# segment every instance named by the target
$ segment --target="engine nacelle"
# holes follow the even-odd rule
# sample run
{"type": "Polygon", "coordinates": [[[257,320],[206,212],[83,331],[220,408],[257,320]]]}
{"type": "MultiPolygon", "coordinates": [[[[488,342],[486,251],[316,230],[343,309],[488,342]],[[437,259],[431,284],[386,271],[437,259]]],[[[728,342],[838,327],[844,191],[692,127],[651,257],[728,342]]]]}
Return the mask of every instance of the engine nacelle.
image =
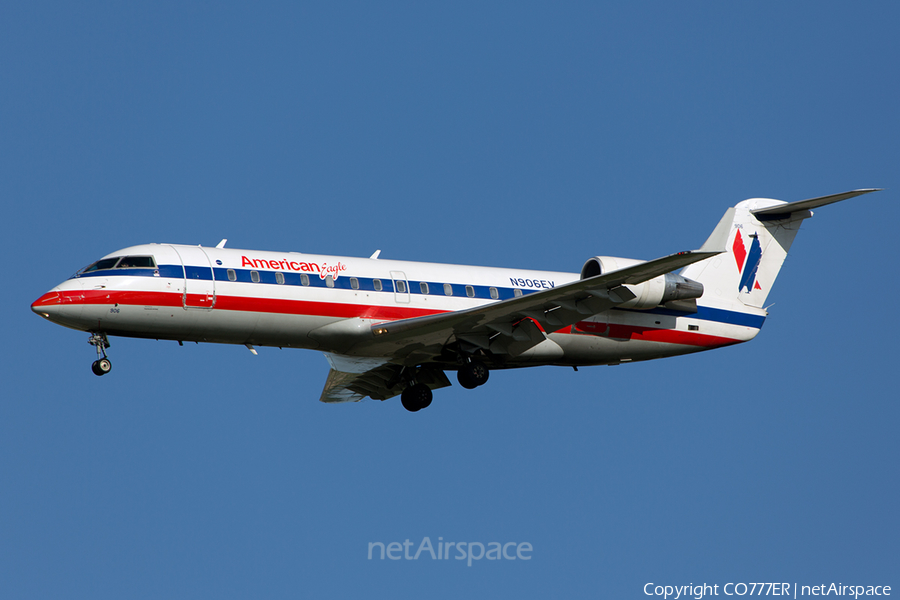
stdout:
{"type": "MultiPolygon", "coordinates": [[[[703,294],[704,289],[701,283],[673,273],[668,273],[642,283],[633,285],[623,284],[637,297],[617,306],[624,308],[643,309],[650,309],[671,302],[699,299],[703,294]]],[[[583,266],[581,273],[581,280],[647,262],[641,260],[611,257],[599,256],[588,259],[583,266]]]]}

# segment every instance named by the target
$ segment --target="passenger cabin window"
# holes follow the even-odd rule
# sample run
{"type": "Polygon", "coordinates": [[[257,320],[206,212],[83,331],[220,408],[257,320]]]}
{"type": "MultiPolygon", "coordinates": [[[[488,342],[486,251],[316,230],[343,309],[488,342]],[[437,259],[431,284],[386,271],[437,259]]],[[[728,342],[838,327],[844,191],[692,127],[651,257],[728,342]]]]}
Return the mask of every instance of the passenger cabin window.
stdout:
{"type": "Polygon", "coordinates": [[[374,290],[377,291],[382,291],[383,288],[382,283],[380,279],[375,279],[373,280],[374,290]]]}
{"type": "Polygon", "coordinates": [[[407,289],[406,286],[406,282],[402,280],[397,280],[396,283],[396,291],[399,293],[406,293],[407,289]]]}
{"type": "Polygon", "coordinates": [[[234,269],[227,269],[227,276],[228,280],[233,282],[237,280],[236,273],[234,269]]]}
{"type": "Polygon", "coordinates": [[[260,276],[258,272],[259,271],[251,271],[251,281],[254,283],[259,283],[260,281],[260,276]]]}
{"type": "Polygon", "coordinates": [[[516,288],[514,290],[514,296],[516,297],[520,297],[523,295],[523,291],[521,290],[522,289],[516,288]]]}
{"type": "Polygon", "coordinates": [[[466,285],[466,295],[471,298],[475,297],[475,294],[474,287],[470,285],[466,285]]]}
{"type": "Polygon", "coordinates": [[[305,286],[309,286],[310,284],[309,276],[306,274],[301,274],[300,277],[301,281],[301,285],[305,286]]]}
{"type": "Polygon", "coordinates": [[[359,289],[359,282],[357,278],[353,277],[351,278],[350,279],[350,284],[352,289],[357,290],[359,289]]]}
{"type": "Polygon", "coordinates": [[[429,287],[427,282],[420,282],[420,289],[421,293],[426,295],[429,294],[429,287]]]}
{"type": "Polygon", "coordinates": [[[334,287],[334,280],[332,275],[327,275],[325,280],[326,284],[327,287],[332,288],[334,287]]]}
{"type": "Polygon", "coordinates": [[[443,283],[444,294],[447,296],[452,296],[453,292],[451,284],[445,283],[444,285],[443,283]]]}
{"type": "Polygon", "coordinates": [[[116,267],[117,269],[130,268],[155,268],[156,264],[154,258],[151,256],[127,256],[121,259],[116,267]]]}
{"type": "Polygon", "coordinates": [[[86,273],[95,271],[102,270],[112,269],[120,259],[122,257],[114,257],[112,258],[102,259],[90,265],[82,270],[82,273],[86,273]]]}
{"type": "Polygon", "coordinates": [[[498,299],[499,297],[499,293],[497,288],[495,287],[490,287],[490,295],[492,299],[498,299]]]}
{"type": "Polygon", "coordinates": [[[284,284],[285,280],[284,278],[284,274],[280,272],[276,272],[275,276],[277,285],[278,284],[284,284]]]}

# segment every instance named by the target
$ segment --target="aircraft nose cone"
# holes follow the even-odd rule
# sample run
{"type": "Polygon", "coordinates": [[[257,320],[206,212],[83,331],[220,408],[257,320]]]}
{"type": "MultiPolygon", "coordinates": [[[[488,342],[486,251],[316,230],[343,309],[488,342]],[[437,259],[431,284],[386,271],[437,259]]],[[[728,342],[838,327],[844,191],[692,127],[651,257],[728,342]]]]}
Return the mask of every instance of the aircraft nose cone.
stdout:
{"type": "Polygon", "coordinates": [[[32,311],[45,318],[50,318],[59,313],[60,299],[60,294],[54,290],[45,294],[35,301],[31,306],[32,311]]]}

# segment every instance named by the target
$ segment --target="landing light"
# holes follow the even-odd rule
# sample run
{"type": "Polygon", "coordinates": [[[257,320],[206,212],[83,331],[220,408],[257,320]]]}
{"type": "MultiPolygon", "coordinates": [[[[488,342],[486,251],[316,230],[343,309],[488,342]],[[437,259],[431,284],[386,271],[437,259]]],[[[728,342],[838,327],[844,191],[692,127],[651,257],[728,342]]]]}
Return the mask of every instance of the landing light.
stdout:
{"type": "Polygon", "coordinates": [[[388,333],[388,329],[383,327],[378,327],[380,328],[376,328],[373,330],[375,335],[380,335],[388,333]]]}

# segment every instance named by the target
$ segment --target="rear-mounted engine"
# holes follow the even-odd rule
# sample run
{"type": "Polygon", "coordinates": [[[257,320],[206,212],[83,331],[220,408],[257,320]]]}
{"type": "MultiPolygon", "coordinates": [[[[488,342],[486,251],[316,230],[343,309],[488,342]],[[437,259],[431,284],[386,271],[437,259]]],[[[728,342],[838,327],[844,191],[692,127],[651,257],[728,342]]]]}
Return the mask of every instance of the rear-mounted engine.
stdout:
{"type": "MultiPolygon", "coordinates": [[[[701,283],[673,273],[668,273],[645,282],[633,285],[623,285],[634,294],[635,298],[619,305],[620,308],[649,309],[662,305],[667,308],[689,312],[696,312],[696,299],[703,295],[704,289],[701,283]]],[[[581,278],[585,279],[643,263],[641,260],[599,256],[587,260],[581,271],[581,278]]]]}

